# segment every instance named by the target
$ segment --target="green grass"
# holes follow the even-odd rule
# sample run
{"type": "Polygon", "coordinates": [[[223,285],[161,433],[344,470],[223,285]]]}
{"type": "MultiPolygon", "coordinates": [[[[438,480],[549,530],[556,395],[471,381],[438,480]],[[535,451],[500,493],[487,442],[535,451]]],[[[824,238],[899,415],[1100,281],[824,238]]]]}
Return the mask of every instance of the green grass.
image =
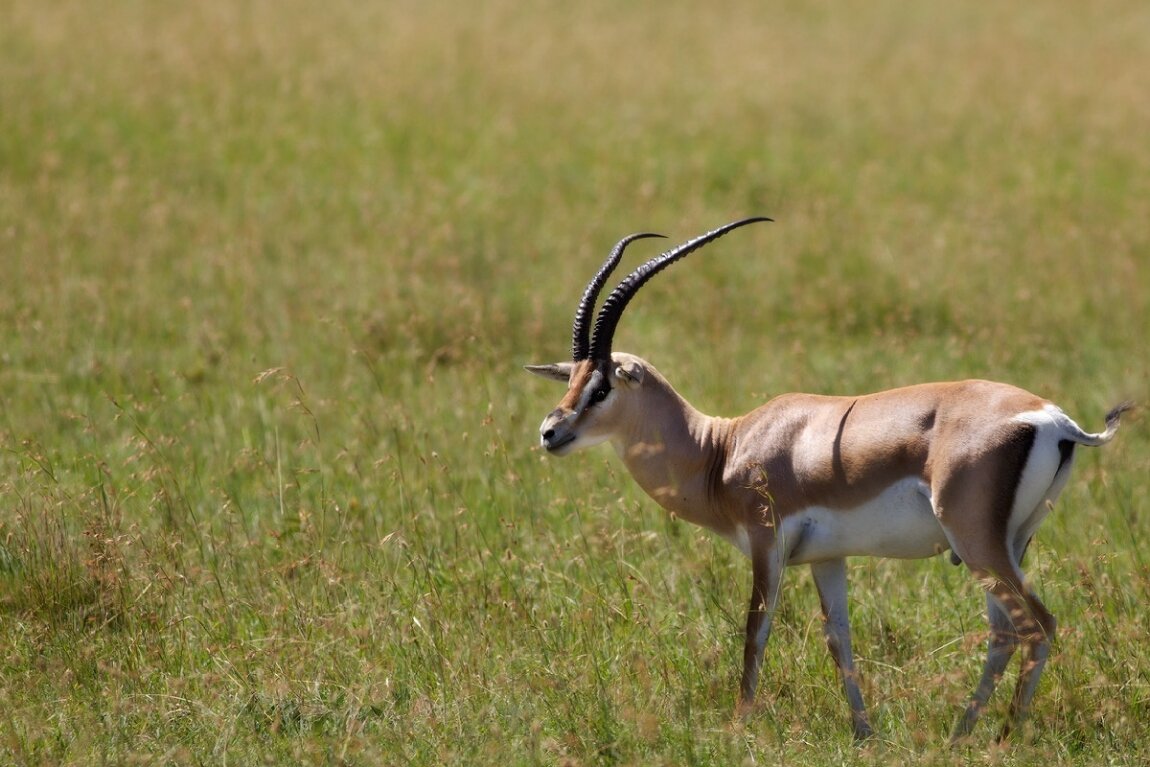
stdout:
{"type": "Polygon", "coordinates": [[[1150,572],[1146,421],[1128,423],[1114,446],[1082,455],[1074,480],[1040,534],[1027,567],[1062,627],[1025,739],[1005,751],[988,745],[1009,696],[1002,690],[971,748],[950,753],[943,744],[981,665],[984,630],[978,587],[946,562],[856,562],[851,571],[856,650],[880,739],[861,748],[851,744],[844,700],[821,640],[817,602],[806,571],[793,571],[768,652],[760,709],[744,726],[731,724],[749,567],[729,545],[665,516],[636,489],[607,449],[552,462],[535,449],[537,424],[561,393],[519,367],[566,356],[573,305],[606,251],[624,233],[654,229],[682,239],[739,216],[767,213],[778,223],[741,232],[650,284],[622,322],[616,346],[648,357],[702,410],[734,415],[781,391],[859,392],[926,380],[981,376],[1011,381],[1056,400],[1091,430],[1119,399],[1149,400],[1150,254],[1150,13],[1142,2],[995,7],[977,3],[711,4],[356,2],[14,3],[0,6],[0,762],[20,764],[1090,764],[1143,764],[1150,759],[1150,572]]]}

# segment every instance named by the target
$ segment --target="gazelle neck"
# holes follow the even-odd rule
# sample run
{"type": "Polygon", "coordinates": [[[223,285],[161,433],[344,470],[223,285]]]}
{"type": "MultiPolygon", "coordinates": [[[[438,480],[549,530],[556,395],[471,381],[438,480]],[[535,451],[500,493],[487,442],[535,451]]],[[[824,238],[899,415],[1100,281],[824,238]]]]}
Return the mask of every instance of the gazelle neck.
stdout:
{"type": "Polygon", "coordinates": [[[612,442],[631,475],[649,496],[674,515],[719,532],[727,532],[731,525],[721,510],[722,473],[730,445],[733,420],[704,415],[681,397],[663,377],[651,368],[644,383],[644,408],[619,429],[612,442]]]}

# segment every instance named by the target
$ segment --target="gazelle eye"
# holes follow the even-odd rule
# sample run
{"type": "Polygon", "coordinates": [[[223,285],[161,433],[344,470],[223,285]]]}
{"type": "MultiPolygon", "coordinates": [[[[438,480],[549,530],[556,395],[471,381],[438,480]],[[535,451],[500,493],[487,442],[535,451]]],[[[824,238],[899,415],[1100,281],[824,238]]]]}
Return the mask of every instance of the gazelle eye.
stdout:
{"type": "Polygon", "coordinates": [[[601,402],[606,399],[610,389],[604,388],[600,388],[595,391],[592,396],[592,400],[595,402],[601,402]]]}

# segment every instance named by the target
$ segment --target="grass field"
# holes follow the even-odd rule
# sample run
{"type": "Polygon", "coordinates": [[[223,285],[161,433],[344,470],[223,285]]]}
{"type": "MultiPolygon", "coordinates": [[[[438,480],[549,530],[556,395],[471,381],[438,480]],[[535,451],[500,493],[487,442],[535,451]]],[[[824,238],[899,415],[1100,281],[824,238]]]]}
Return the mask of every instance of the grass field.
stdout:
{"type": "Polygon", "coordinates": [[[817,599],[805,569],[789,572],[756,713],[744,726],[731,723],[750,570],[735,549],[658,511],[605,448],[555,462],[537,450],[537,425],[561,393],[520,366],[565,358],[576,299],[612,243],[630,231],[659,230],[680,240],[735,218],[766,213],[777,223],[743,230],[653,282],[624,317],[615,346],[649,358],[704,412],[735,415],[785,390],[855,393],[925,380],[980,377],[1008,380],[1054,399],[1091,431],[1118,400],[1150,400],[1150,6],[1143,2],[994,5],[973,2],[643,3],[264,2],[4,2],[0,17],[0,764],[468,764],[1146,764],[1150,759],[1150,506],[1150,446],[1145,419],[1128,422],[1115,445],[1081,454],[1075,477],[1029,553],[1028,569],[1062,628],[1025,737],[1006,750],[989,745],[1010,696],[1001,689],[972,746],[951,752],[944,741],[981,669],[985,634],[980,593],[963,569],[937,561],[853,563],[852,603],[856,650],[878,738],[858,748],[821,634],[817,599]]]}

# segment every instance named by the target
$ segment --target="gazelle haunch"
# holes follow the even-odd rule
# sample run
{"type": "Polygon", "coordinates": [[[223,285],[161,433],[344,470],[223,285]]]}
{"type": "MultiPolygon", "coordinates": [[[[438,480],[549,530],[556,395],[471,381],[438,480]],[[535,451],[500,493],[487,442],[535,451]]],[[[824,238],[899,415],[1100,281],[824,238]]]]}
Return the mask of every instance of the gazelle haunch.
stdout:
{"type": "Polygon", "coordinates": [[[1099,446],[1113,439],[1126,404],[1111,410],[1102,433],[1087,433],[1052,403],[1011,385],[978,380],[923,384],[852,397],[787,394],[735,419],[712,417],[695,410],[645,359],[612,351],[612,337],[624,308],[646,281],[671,264],[738,227],[767,218],[752,218],[725,225],[648,261],[625,278],[606,299],[589,334],[588,324],[601,288],[632,240],[659,235],[637,234],[620,241],[583,293],[573,325],[573,361],[527,367],[531,372],[567,383],[567,392],[541,425],[542,448],[556,455],[610,441],[639,486],[670,513],[719,533],[751,559],[753,576],[738,708],[743,714],[750,710],[785,566],[809,563],[820,598],[827,643],[843,680],[856,738],[871,735],[852,657],[848,613],[845,557],[859,555],[901,558],[926,558],[950,550],[953,561],[964,563],[986,589],[990,639],[984,670],[952,737],[969,734],[1015,650],[1021,644],[1023,661],[1002,737],[1025,718],[1047,657],[1057,623],[1028,584],[1019,566],[1027,545],[1069,477],[1076,445],[1099,446]]]}

